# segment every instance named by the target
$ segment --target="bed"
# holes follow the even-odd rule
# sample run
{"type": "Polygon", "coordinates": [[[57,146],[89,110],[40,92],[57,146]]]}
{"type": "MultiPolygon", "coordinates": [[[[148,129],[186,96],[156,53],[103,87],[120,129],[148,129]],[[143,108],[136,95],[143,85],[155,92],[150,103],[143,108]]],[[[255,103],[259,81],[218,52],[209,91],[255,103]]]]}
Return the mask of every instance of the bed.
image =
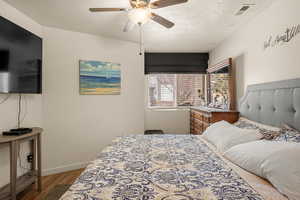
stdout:
{"type": "MultiPolygon", "coordinates": [[[[101,152],[63,196],[61,200],[81,199],[86,200],[153,200],[222,200],[283,200],[287,199],[282,195],[268,182],[240,168],[224,158],[215,148],[200,136],[186,135],[133,135],[115,139],[111,145],[101,152]]],[[[299,129],[300,114],[296,111],[300,110],[300,101],[295,101],[300,98],[300,79],[292,80],[249,86],[245,95],[240,102],[239,110],[242,116],[269,125],[278,126],[284,122],[288,123],[299,129]]]]}

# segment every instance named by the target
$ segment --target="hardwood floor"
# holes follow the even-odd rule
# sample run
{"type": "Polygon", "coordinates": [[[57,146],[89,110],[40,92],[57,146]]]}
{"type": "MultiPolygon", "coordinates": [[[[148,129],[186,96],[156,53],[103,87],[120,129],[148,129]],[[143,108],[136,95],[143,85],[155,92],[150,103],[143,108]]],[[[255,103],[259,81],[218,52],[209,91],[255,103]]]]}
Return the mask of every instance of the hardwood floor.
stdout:
{"type": "Polygon", "coordinates": [[[42,200],[48,193],[51,189],[57,185],[64,184],[72,184],[82,172],[85,169],[79,169],[81,170],[77,170],[63,173],[46,176],[42,178],[42,183],[43,189],[41,193],[38,193],[35,185],[32,185],[31,188],[30,188],[18,195],[18,200],[42,200]]]}

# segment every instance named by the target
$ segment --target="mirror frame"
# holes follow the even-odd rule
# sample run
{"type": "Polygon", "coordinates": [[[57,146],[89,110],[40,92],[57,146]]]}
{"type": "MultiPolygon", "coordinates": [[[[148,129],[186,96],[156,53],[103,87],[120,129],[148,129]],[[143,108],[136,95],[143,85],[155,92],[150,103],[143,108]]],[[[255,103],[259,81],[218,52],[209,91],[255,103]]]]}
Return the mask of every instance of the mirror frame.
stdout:
{"type": "Polygon", "coordinates": [[[215,73],[225,68],[228,68],[229,80],[229,110],[234,110],[238,109],[235,107],[237,106],[236,101],[236,81],[235,70],[233,66],[233,59],[231,58],[230,58],[223,60],[216,64],[209,66],[207,70],[207,99],[208,105],[212,102],[211,95],[211,74],[215,73]]]}

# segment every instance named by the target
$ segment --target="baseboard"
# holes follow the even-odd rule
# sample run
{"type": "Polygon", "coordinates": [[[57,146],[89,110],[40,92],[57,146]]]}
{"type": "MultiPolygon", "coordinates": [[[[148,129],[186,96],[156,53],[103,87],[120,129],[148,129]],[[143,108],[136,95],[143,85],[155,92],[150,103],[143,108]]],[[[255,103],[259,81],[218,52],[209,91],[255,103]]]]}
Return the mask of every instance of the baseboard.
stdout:
{"type": "Polygon", "coordinates": [[[89,164],[89,162],[86,162],[82,163],[77,163],[75,164],[62,166],[54,168],[48,169],[42,171],[42,175],[45,176],[54,174],[61,173],[65,172],[79,169],[84,168],[89,164]]]}

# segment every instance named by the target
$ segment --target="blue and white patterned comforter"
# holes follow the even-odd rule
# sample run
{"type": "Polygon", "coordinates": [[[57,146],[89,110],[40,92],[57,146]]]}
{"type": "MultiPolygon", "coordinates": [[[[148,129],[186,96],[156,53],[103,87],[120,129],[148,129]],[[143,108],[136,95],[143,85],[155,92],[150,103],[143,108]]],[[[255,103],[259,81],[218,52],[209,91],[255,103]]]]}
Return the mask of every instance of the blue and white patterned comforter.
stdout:
{"type": "Polygon", "coordinates": [[[199,136],[185,135],[153,135],[149,136],[139,135],[133,135],[116,139],[111,146],[105,149],[87,168],[71,187],[63,196],[61,200],[152,200],[249,200],[262,200],[263,198],[253,189],[215,153],[205,144],[199,136]]]}

